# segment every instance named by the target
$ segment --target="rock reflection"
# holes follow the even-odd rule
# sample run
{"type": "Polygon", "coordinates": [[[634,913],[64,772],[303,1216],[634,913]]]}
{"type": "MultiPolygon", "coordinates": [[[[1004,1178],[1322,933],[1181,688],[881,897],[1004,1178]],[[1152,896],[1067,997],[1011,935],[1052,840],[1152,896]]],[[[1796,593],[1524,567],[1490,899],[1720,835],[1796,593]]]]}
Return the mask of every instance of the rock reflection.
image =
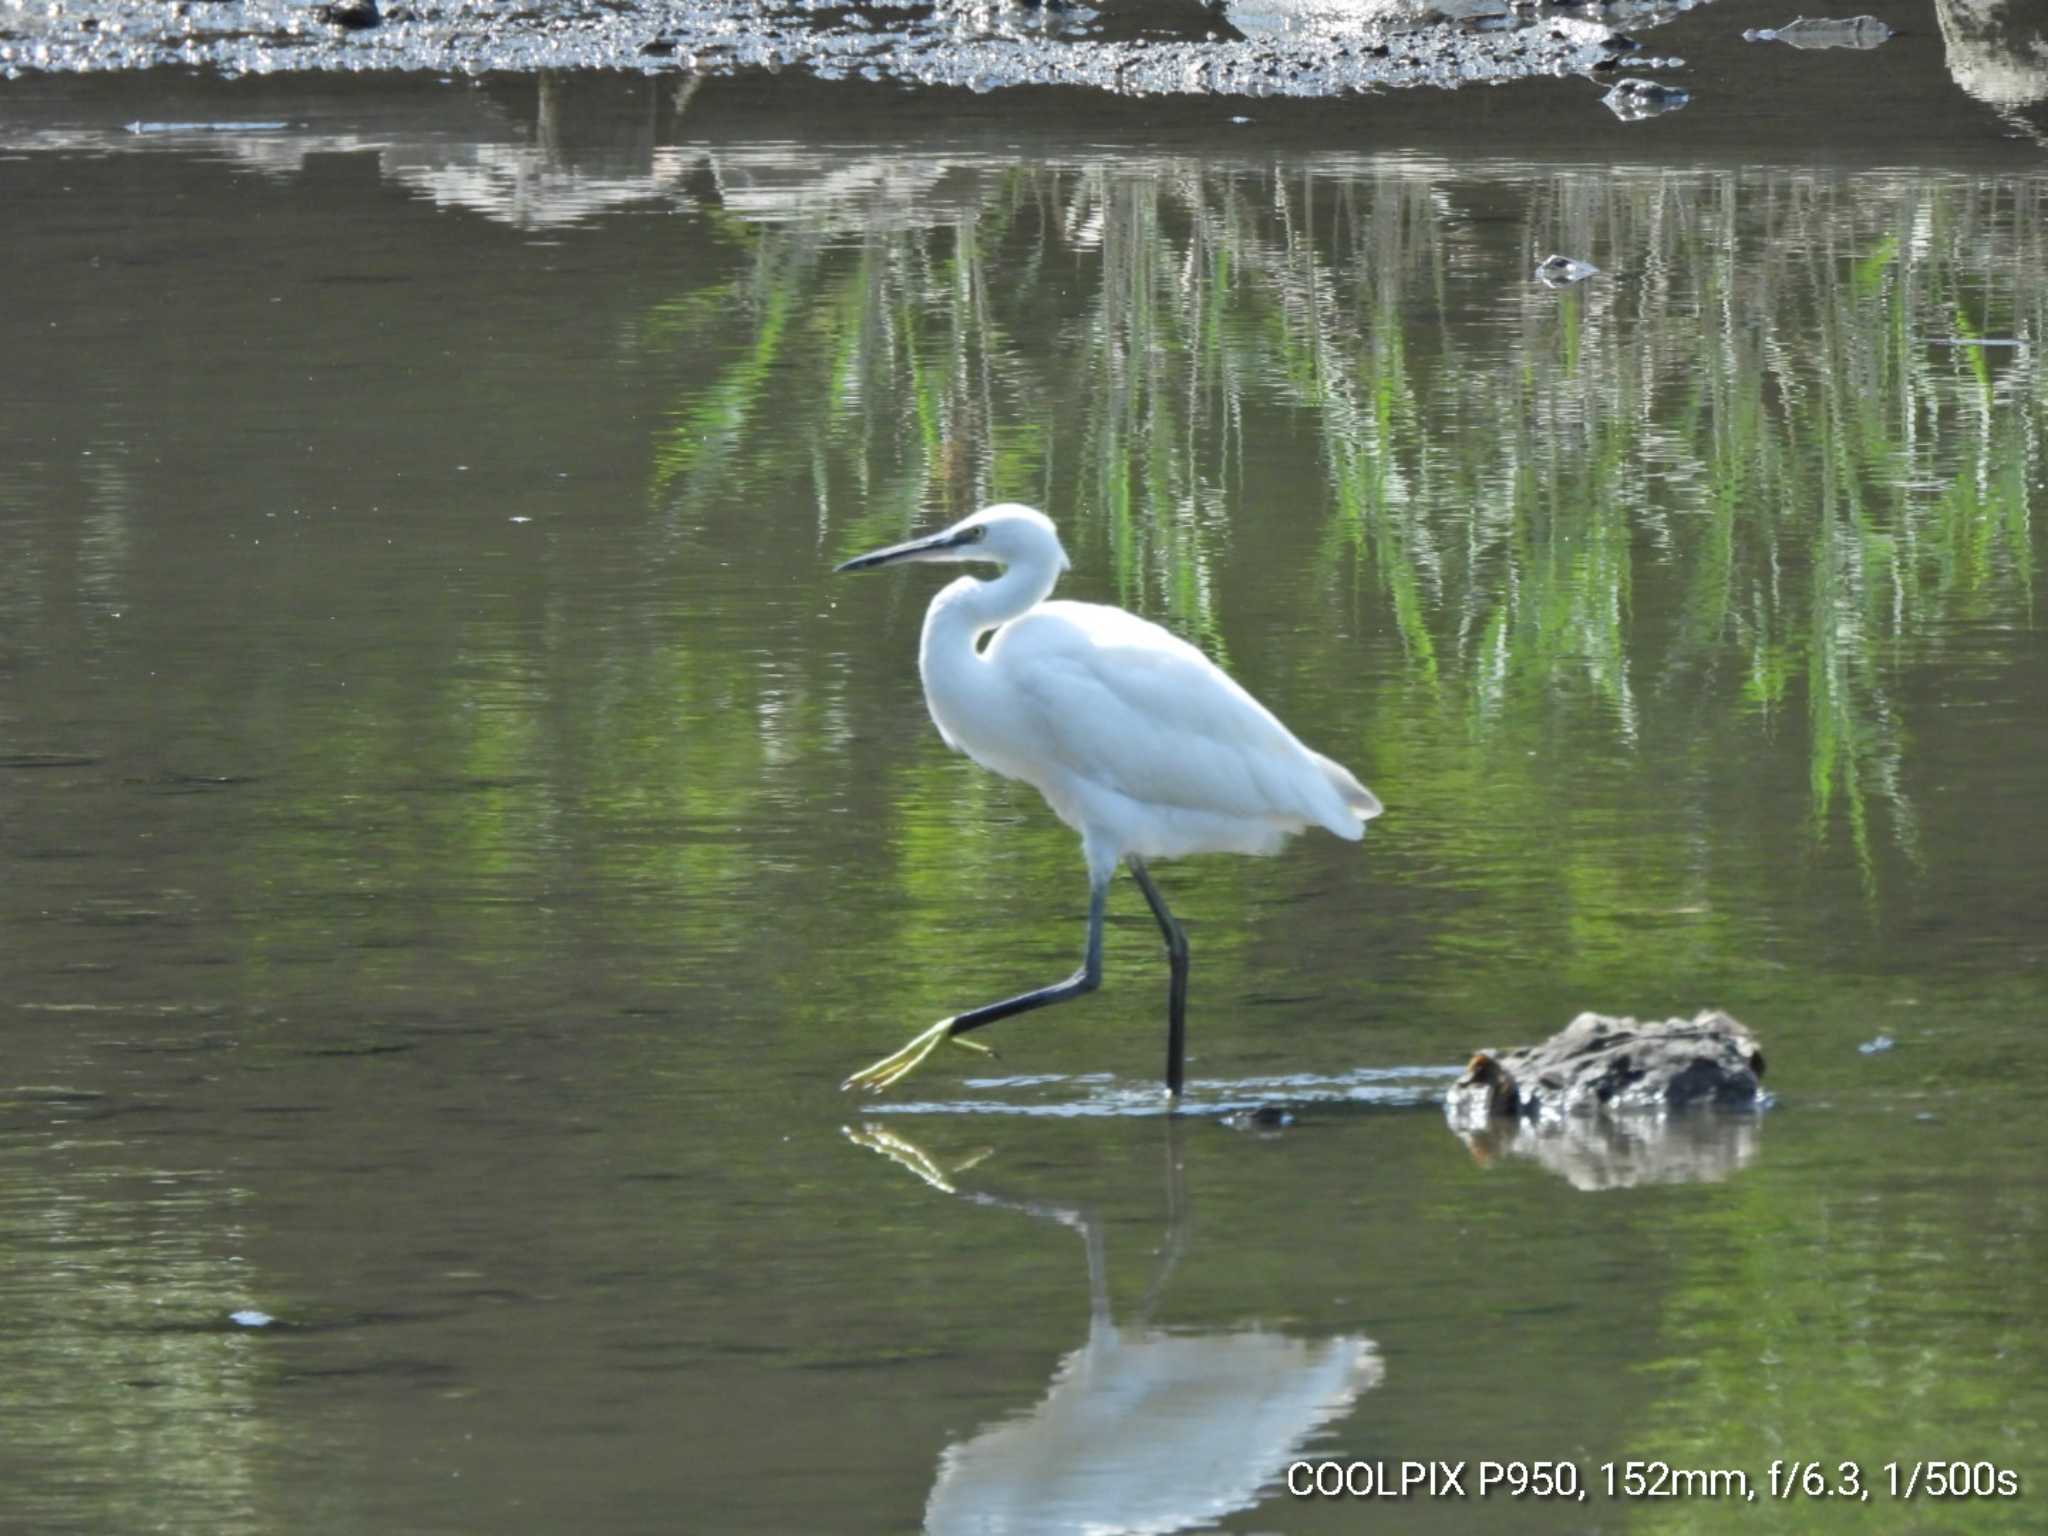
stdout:
{"type": "Polygon", "coordinates": [[[1688,1114],[1576,1117],[1554,1122],[1497,1119],[1479,1128],[1453,1126],[1476,1160],[1483,1165],[1510,1158],[1532,1161],[1585,1192],[1652,1185],[1720,1182],[1754,1162],[1760,1142],[1762,1118],[1753,1113],[1702,1111],[1688,1114]]]}
{"type": "Polygon", "coordinates": [[[1168,1332],[1147,1322],[1187,1243],[1189,1230],[1177,1127],[1168,1126],[1168,1233],[1159,1267],[1136,1321],[1119,1327],[1111,1317],[1102,1225],[1082,1210],[955,1189],[950,1177],[981,1161],[986,1151],[948,1171],[908,1139],[871,1122],[845,1130],[850,1140],[890,1158],[944,1193],[1069,1227],[1083,1238],[1090,1295],[1088,1340],[1062,1359],[1041,1402],[945,1449],[926,1509],[924,1529],[933,1536],[962,1532],[1007,1536],[1078,1531],[1166,1533],[1202,1527],[1255,1505],[1320,1429],[1342,1417],[1385,1373],[1372,1341],[1352,1335],[1310,1340],[1257,1328],[1202,1334],[1168,1332]]]}
{"type": "Polygon", "coordinates": [[[2039,7],[2014,0],[1936,0],[1936,14],[1944,42],[1949,73],[1963,91],[2026,128],[2036,138],[2042,137],[2042,124],[2022,115],[2022,110],[2048,100],[2048,20],[2039,7]]]}

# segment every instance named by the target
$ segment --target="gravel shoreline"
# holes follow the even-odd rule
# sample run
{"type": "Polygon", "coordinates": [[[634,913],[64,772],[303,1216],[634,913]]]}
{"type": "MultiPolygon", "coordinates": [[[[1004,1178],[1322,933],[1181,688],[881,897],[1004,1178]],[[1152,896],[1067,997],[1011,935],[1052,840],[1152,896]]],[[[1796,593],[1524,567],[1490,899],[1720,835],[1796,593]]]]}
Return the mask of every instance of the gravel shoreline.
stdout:
{"type": "Polygon", "coordinates": [[[1327,97],[1418,85],[1445,87],[1545,77],[1611,78],[1616,67],[1642,68],[1644,56],[1631,36],[1704,1],[1554,5],[1543,0],[1444,0],[1447,10],[1420,0],[1248,0],[1237,8],[1188,0],[1106,0],[1099,11],[1076,6],[800,0],[775,7],[739,0],[130,0],[7,0],[0,4],[0,76],[116,72],[184,65],[232,77],[308,71],[467,74],[595,70],[718,75],[795,68],[820,77],[984,90],[1023,85],[1080,87],[1127,96],[1327,97]]]}

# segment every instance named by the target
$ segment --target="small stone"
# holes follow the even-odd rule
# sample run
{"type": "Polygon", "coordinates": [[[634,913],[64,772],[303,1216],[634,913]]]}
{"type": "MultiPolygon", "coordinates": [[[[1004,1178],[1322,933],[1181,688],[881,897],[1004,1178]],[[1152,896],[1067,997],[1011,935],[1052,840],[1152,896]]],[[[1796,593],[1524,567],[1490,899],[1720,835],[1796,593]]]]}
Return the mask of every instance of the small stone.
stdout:
{"type": "Polygon", "coordinates": [[[317,8],[315,14],[321,21],[350,30],[361,30],[377,26],[382,18],[375,0],[333,0],[317,8]]]}

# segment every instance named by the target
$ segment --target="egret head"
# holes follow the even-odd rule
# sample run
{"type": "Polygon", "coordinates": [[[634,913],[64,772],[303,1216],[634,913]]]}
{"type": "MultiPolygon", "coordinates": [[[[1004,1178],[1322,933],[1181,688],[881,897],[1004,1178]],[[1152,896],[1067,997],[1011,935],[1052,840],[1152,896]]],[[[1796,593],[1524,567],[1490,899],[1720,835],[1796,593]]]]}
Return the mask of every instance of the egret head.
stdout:
{"type": "Polygon", "coordinates": [[[985,561],[1004,565],[1047,564],[1057,571],[1071,567],[1051,520],[1035,509],[1014,502],[985,507],[940,532],[858,556],[836,567],[839,572],[869,569],[896,563],[985,561]]]}

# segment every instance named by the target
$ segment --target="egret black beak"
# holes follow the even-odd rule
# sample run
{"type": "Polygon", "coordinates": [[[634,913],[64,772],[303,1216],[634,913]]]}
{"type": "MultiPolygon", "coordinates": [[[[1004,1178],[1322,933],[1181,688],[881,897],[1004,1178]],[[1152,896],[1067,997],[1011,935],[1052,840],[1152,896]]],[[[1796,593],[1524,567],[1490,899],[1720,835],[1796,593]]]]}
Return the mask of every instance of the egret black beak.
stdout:
{"type": "Polygon", "coordinates": [[[895,563],[943,557],[943,552],[977,541],[983,531],[977,527],[965,530],[951,529],[888,547],[852,558],[835,567],[835,573],[863,570],[895,563]]]}

